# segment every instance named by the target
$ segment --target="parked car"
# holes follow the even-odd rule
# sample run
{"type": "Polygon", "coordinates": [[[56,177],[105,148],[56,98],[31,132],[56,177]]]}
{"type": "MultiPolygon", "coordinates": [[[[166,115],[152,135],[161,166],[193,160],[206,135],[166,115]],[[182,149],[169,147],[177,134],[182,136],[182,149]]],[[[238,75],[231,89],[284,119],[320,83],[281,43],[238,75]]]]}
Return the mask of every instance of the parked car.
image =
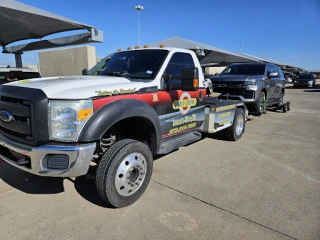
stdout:
{"type": "Polygon", "coordinates": [[[41,76],[39,72],[35,70],[23,68],[1,67],[0,70],[0,85],[10,82],[14,81],[21,80],[36,78],[40,78],[41,76]]]}
{"type": "Polygon", "coordinates": [[[293,86],[294,87],[302,86],[306,86],[315,88],[316,81],[314,75],[311,73],[301,73],[295,80],[293,86]]]}
{"type": "Polygon", "coordinates": [[[293,83],[293,79],[294,75],[290,73],[286,72],[284,72],[284,76],[286,80],[286,83],[293,83]]]}
{"type": "Polygon", "coordinates": [[[267,107],[276,106],[274,105],[281,106],[283,103],[283,99],[285,91],[285,86],[286,82],[282,70],[276,65],[268,63],[242,63],[240,64],[231,64],[222,71],[219,76],[210,78],[212,82],[213,91],[220,93],[222,94],[218,98],[227,99],[239,99],[247,105],[249,111],[259,114],[265,112],[267,107]]]}

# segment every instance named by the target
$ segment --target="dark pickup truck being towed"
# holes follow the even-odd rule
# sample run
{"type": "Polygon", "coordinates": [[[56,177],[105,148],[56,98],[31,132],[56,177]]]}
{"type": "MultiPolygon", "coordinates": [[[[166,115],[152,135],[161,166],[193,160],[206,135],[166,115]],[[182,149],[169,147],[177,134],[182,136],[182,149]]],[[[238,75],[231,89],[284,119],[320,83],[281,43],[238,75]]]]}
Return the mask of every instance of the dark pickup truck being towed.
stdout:
{"type": "Polygon", "coordinates": [[[238,64],[232,64],[227,67],[217,76],[211,77],[213,91],[220,93],[219,99],[235,99],[243,101],[247,106],[248,110],[259,115],[266,111],[266,107],[277,106],[281,106],[283,103],[283,99],[285,91],[285,79],[281,69],[277,65],[266,63],[242,63],[238,64]]]}

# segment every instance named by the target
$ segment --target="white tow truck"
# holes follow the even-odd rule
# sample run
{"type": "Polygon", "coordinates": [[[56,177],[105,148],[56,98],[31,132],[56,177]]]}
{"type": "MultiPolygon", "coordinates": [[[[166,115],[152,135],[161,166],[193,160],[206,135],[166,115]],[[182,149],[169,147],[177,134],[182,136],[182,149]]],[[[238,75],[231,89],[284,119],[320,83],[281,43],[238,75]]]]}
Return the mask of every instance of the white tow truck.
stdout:
{"type": "Polygon", "coordinates": [[[0,157],[13,166],[36,175],[54,177],[75,177],[86,175],[92,162],[97,164],[95,178],[96,188],[99,195],[106,203],[116,207],[124,207],[138,200],[147,187],[151,178],[153,166],[153,157],[157,154],[165,154],[201,139],[203,133],[223,132],[227,140],[235,141],[241,138],[249,111],[241,101],[219,100],[208,96],[205,81],[199,61],[194,51],[184,49],[163,47],[153,48],[142,48],[116,52],[82,76],[63,76],[17,81],[0,86],[0,157]]]}

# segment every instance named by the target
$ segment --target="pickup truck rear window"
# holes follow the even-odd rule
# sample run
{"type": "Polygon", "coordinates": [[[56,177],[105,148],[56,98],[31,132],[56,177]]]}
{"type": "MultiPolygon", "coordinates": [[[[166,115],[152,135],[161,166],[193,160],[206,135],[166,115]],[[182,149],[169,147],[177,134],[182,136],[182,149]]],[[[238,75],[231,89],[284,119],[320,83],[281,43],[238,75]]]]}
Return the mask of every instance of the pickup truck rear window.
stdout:
{"type": "Polygon", "coordinates": [[[240,64],[238,65],[233,65],[229,66],[222,71],[220,75],[264,75],[265,71],[265,65],[251,64],[240,64]]]}

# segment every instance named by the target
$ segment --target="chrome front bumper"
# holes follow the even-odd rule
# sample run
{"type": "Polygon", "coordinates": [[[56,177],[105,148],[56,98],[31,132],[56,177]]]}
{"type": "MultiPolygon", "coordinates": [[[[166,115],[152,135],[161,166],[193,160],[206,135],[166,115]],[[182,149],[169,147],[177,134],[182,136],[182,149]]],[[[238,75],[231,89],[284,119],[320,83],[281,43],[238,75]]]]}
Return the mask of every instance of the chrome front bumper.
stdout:
{"type": "Polygon", "coordinates": [[[18,168],[36,175],[42,176],[59,177],[75,177],[85,175],[88,171],[96,146],[96,143],[68,145],[45,145],[37,147],[32,147],[25,145],[17,143],[7,138],[0,134],[0,146],[15,152],[22,155],[27,156],[30,160],[31,164],[31,168],[25,166],[18,163],[20,161],[10,159],[0,152],[0,157],[8,163],[18,168]],[[49,155],[55,155],[53,154],[62,155],[67,155],[69,159],[69,165],[67,169],[61,170],[55,170],[49,169],[44,166],[48,165],[44,163],[45,157],[49,155]]]}

